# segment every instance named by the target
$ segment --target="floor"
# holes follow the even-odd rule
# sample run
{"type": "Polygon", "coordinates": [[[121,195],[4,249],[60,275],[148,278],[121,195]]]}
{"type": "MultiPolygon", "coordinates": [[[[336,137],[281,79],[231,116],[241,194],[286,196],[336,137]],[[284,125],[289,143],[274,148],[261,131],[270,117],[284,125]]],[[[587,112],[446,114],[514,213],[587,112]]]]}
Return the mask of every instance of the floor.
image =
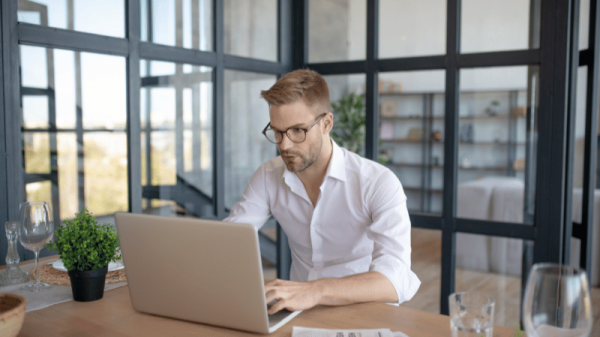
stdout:
{"type": "MultiPolygon", "coordinates": [[[[402,304],[403,306],[436,313],[440,313],[441,253],[441,232],[432,230],[418,229],[412,229],[412,268],[422,282],[421,287],[413,299],[402,304]]],[[[494,273],[456,269],[456,291],[471,290],[483,292],[496,299],[495,325],[514,327],[519,324],[521,281],[520,277],[501,275],[494,273]]],[[[594,323],[591,336],[600,336],[600,288],[592,287],[592,311],[594,315],[594,323]]],[[[265,279],[272,279],[276,277],[275,266],[263,260],[265,279]]]]}

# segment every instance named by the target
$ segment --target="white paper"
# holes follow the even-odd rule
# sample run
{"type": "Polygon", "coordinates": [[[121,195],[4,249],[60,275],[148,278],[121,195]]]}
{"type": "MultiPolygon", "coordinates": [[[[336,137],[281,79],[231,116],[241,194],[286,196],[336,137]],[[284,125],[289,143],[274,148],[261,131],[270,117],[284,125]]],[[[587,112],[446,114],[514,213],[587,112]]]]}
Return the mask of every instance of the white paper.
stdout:
{"type": "Polygon", "coordinates": [[[401,332],[393,332],[389,329],[323,329],[302,327],[294,326],[293,328],[292,337],[409,337],[401,332]]]}

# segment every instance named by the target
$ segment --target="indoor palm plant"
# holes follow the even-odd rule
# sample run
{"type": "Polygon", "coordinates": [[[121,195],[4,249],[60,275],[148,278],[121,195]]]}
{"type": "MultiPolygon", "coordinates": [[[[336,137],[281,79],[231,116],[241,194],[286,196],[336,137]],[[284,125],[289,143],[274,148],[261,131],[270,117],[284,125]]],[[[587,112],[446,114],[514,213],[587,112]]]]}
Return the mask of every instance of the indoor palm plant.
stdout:
{"type": "MultiPolygon", "coordinates": [[[[332,108],[332,112],[335,118],[334,127],[330,134],[332,138],[339,146],[344,147],[350,151],[362,155],[362,148],[365,143],[366,131],[365,100],[364,96],[352,93],[331,104],[332,108]]],[[[378,162],[383,165],[387,163],[390,159],[380,153],[378,162]]],[[[378,143],[381,144],[381,139],[378,143]]]]}
{"type": "Polygon", "coordinates": [[[79,301],[92,301],[102,298],[104,289],[106,275],[108,271],[109,261],[121,259],[115,256],[119,247],[118,236],[114,228],[109,224],[100,225],[85,207],[72,221],[64,220],[64,226],[60,226],[55,230],[56,241],[46,244],[46,248],[57,250],[70,277],[74,300],[79,301]]]}
{"type": "Polygon", "coordinates": [[[365,122],[366,124],[364,96],[355,94],[349,94],[336,102],[332,103],[332,112],[335,118],[334,127],[331,132],[331,136],[339,146],[344,147],[352,152],[360,153],[365,140],[365,122]]]}

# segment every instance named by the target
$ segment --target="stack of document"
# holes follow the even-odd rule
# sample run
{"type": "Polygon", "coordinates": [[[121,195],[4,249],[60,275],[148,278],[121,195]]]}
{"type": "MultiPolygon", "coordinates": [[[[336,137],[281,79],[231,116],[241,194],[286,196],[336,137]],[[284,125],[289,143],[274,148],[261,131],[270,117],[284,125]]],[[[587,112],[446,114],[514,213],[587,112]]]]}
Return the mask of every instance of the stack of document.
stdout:
{"type": "Polygon", "coordinates": [[[347,329],[349,330],[341,329],[324,329],[300,327],[294,326],[293,328],[292,337],[409,337],[401,332],[393,332],[389,329],[347,329]]]}

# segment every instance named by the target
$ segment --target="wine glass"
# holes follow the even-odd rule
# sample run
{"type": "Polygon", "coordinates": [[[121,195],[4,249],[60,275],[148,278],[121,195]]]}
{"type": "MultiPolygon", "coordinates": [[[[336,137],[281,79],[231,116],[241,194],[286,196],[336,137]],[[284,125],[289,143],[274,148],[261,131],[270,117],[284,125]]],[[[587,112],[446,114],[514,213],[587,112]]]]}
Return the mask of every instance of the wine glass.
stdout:
{"type": "Polygon", "coordinates": [[[564,337],[589,336],[592,328],[592,311],[589,285],[585,271],[577,267],[548,263],[534,265],[527,282],[523,306],[523,314],[522,321],[528,337],[549,336],[564,337]]]}
{"type": "Polygon", "coordinates": [[[50,206],[48,202],[31,201],[20,204],[20,224],[18,236],[21,243],[25,248],[35,253],[35,266],[37,274],[36,281],[21,288],[26,291],[39,292],[52,287],[48,284],[40,282],[39,265],[39,253],[46,243],[51,240],[54,232],[54,225],[51,216],[50,206]]]}

